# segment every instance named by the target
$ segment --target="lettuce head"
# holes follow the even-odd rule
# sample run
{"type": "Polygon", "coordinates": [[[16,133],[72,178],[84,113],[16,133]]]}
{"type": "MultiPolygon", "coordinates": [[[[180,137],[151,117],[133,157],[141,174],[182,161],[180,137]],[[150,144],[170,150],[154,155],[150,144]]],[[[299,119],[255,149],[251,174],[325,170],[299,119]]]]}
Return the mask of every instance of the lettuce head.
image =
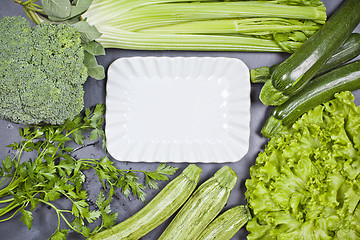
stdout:
{"type": "Polygon", "coordinates": [[[284,129],[276,136],[270,140],[263,151],[259,153],[255,165],[251,167],[250,172],[251,178],[246,181],[247,190],[245,194],[254,217],[247,225],[248,239],[307,239],[360,239],[360,108],[355,105],[353,95],[349,92],[342,92],[335,95],[334,99],[318,106],[305,114],[293,125],[284,129]]]}

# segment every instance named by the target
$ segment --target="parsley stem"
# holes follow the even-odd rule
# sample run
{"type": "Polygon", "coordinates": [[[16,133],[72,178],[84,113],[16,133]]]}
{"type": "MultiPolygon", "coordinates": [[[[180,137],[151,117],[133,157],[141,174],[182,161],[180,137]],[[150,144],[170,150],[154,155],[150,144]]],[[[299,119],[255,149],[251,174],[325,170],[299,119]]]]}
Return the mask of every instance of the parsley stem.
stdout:
{"type": "MultiPolygon", "coordinates": [[[[15,179],[19,180],[16,177],[18,173],[19,169],[18,167],[20,163],[20,161],[22,154],[24,151],[27,144],[32,143],[36,136],[34,136],[23,143],[21,147],[17,152],[13,158],[13,162],[15,162],[15,166],[16,166],[15,170],[12,176],[12,178],[8,186],[10,186],[15,180],[15,179]],[[17,159],[16,163],[15,160],[15,159],[17,159]]],[[[0,186],[1,187],[2,187],[4,183],[3,182],[0,186]]],[[[19,184],[15,183],[15,187],[16,186],[19,184]]],[[[3,188],[2,191],[4,190],[3,188]]]]}
{"type": "MultiPolygon", "coordinates": [[[[16,180],[11,182],[7,185],[8,186],[0,190],[0,197],[4,197],[5,196],[10,195],[10,191],[13,190],[18,187],[19,182],[20,184],[21,178],[16,178],[16,180]]],[[[15,178],[11,179],[13,180],[15,178]]]]}
{"type": "Polygon", "coordinates": [[[0,200],[0,205],[1,203],[5,203],[9,202],[14,201],[14,198],[8,198],[10,199],[0,200]]]}
{"type": "Polygon", "coordinates": [[[0,222],[6,221],[12,218],[12,217],[21,209],[17,207],[21,206],[19,205],[25,205],[23,204],[25,203],[21,204],[17,202],[14,201],[12,202],[8,205],[0,210],[0,216],[2,216],[7,213],[11,211],[16,208],[18,208],[12,215],[8,218],[0,220],[0,222]]]}
{"type": "Polygon", "coordinates": [[[58,218],[58,223],[57,230],[59,230],[60,226],[60,222],[61,218],[60,217],[60,213],[57,207],[52,204],[49,202],[45,201],[41,199],[38,200],[43,203],[44,203],[44,204],[49,206],[54,210],[55,210],[56,213],[58,218]]]}
{"type": "Polygon", "coordinates": [[[59,213],[63,219],[70,228],[76,232],[81,234],[81,231],[78,230],[71,225],[67,219],[62,213],[62,212],[59,213]]]}
{"type": "Polygon", "coordinates": [[[68,212],[70,211],[62,210],[58,209],[58,208],[49,202],[47,202],[41,199],[39,199],[39,201],[51,207],[56,212],[58,219],[58,225],[57,230],[59,230],[61,221],[62,218],[68,226],[73,230],[76,232],[81,234],[81,232],[72,226],[67,219],[63,214],[62,212],[68,212]]]}
{"type": "MultiPolygon", "coordinates": [[[[4,222],[9,220],[16,215],[16,213],[20,211],[20,208],[18,208],[11,216],[5,219],[1,219],[0,222],[4,222]]],[[[0,214],[1,216],[4,214],[0,214]]]]}
{"type": "Polygon", "coordinates": [[[8,177],[3,177],[0,181],[0,187],[1,187],[11,178],[7,176],[8,177]]]}

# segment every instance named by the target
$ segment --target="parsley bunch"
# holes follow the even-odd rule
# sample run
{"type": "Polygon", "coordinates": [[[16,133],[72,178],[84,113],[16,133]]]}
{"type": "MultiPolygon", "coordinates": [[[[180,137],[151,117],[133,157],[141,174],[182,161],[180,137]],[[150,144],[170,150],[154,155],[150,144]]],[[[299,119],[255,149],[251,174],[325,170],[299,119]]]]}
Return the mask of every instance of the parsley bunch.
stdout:
{"type": "Polygon", "coordinates": [[[17,213],[22,214],[21,220],[31,230],[33,216],[32,212],[36,207],[45,205],[55,210],[58,220],[58,225],[50,239],[66,239],[67,234],[72,230],[86,236],[98,232],[113,225],[117,217],[117,213],[111,213],[110,203],[117,187],[126,197],[131,193],[145,202],[145,194],[142,190],[147,187],[157,189],[157,181],[169,180],[166,175],[173,175],[177,169],[165,164],[160,164],[156,171],[126,170],[117,169],[109,158],[94,159],[88,158],[77,159],[72,155],[76,150],[71,145],[84,145],[85,133],[90,133],[89,141],[102,141],[103,149],[105,145],[105,135],[102,127],[104,121],[103,117],[105,109],[104,105],[99,104],[92,109],[86,109],[84,113],[71,120],[66,121],[62,126],[46,125],[26,126],[18,131],[22,139],[20,143],[14,143],[8,146],[17,152],[13,157],[8,156],[3,160],[0,169],[1,178],[0,183],[0,202],[4,207],[0,208],[0,222],[9,220],[17,213]],[[104,189],[108,189],[108,199],[101,189],[97,199],[95,208],[91,210],[88,201],[88,192],[83,188],[83,184],[86,180],[85,170],[93,169],[104,189]],[[59,209],[53,201],[61,198],[70,201],[72,205],[72,209],[59,209]],[[101,218],[101,224],[91,231],[88,225],[101,218]],[[145,175],[145,184],[141,183],[136,173],[141,173],[145,175]],[[22,162],[26,152],[36,157],[22,162]],[[60,229],[60,221],[66,222],[68,229],[60,229]]]}

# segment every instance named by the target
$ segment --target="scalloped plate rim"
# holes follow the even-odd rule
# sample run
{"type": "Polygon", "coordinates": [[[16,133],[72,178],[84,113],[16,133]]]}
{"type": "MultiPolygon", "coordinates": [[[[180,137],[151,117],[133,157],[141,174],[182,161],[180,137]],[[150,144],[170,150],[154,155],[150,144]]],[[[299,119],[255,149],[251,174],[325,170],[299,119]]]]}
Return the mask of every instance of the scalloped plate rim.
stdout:
{"type": "MultiPolygon", "coordinates": [[[[172,57],[135,56],[131,57],[122,57],[116,59],[109,65],[106,90],[106,104],[105,127],[105,131],[107,142],[107,152],[116,160],[130,162],[149,162],[190,163],[218,163],[235,162],[239,161],[245,156],[249,149],[250,127],[250,82],[249,69],[243,61],[237,58],[227,57],[172,57]],[[183,152],[177,148],[177,153],[168,149],[161,149],[162,155],[166,152],[167,156],[172,159],[159,158],[159,153],[149,152],[152,154],[146,154],[140,152],[144,150],[144,142],[139,141],[130,143],[122,140],[122,145],[116,144],[120,141],[114,137],[116,130],[113,126],[114,121],[114,113],[110,111],[115,103],[121,104],[118,99],[116,102],[112,96],[115,89],[113,85],[122,80],[114,79],[112,70],[122,64],[131,64],[135,61],[140,62],[145,65],[157,63],[160,61],[164,61],[171,65],[180,61],[184,64],[188,62],[195,61],[203,62],[210,61],[221,63],[227,61],[238,67],[243,68],[244,79],[242,79],[245,95],[239,103],[245,106],[243,110],[245,114],[241,117],[242,122],[238,124],[243,126],[241,137],[235,134],[234,138],[239,138],[226,146],[221,146],[222,150],[215,153],[213,157],[210,152],[214,150],[202,154],[191,149],[196,148],[196,146],[188,147],[187,153],[183,152]],[[131,155],[139,157],[131,157],[130,151],[137,153],[131,155]]],[[[155,148],[159,148],[158,144],[148,142],[145,144],[155,146],[146,146],[147,149],[155,148]]],[[[210,148],[209,146],[203,147],[202,152],[210,148]]],[[[151,76],[146,76],[150,78],[151,76]]]]}

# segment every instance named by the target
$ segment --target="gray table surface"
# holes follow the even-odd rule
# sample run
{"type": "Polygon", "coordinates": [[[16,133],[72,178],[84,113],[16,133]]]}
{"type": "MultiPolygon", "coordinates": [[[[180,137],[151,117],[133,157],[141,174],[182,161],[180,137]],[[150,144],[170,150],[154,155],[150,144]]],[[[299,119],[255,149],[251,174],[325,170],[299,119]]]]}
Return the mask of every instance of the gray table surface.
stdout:
{"type": "MultiPolygon", "coordinates": [[[[263,148],[267,141],[259,132],[270,110],[260,102],[258,97],[261,86],[254,84],[251,87],[251,112],[250,135],[250,147],[248,153],[241,159],[237,162],[227,164],[237,172],[239,179],[224,209],[240,204],[246,204],[244,193],[246,191],[245,182],[249,177],[249,169],[254,163],[257,155],[263,148]]],[[[228,57],[237,58],[243,60],[250,69],[262,66],[275,64],[287,58],[289,54],[281,53],[256,53],[234,52],[203,52],[181,51],[135,51],[115,49],[106,49],[106,55],[98,58],[99,63],[103,65],[106,69],[112,61],[120,57],[143,56],[167,56],[172,57],[176,56],[191,57],[191,56],[202,57],[208,56],[213,57],[228,57]]],[[[34,217],[32,229],[28,230],[20,220],[20,215],[18,214],[8,221],[0,223],[0,239],[22,240],[25,239],[30,240],[34,239],[39,240],[48,239],[56,228],[57,224],[56,215],[54,211],[43,206],[37,208],[33,214],[34,217]]],[[[106,80],[99,81],[89,78],[84,86],[85,92],[85,108],[101,103],[105,103],[106,93],[106,80]]],[[[120,194],[112,202],[112,209],[118,212],[118,222],[127,218],[143,207],[144,203],[131,196],[127,198],[120,194]]],[[[4,120],[0,120],[0,159],[5,158],[10,152],[5,146],[15,141],[19,141],[18,130],[21,126],[4,120]]],[[[1,4],[0,13],[0,17],[17,15],[26,16],[21,7],[10,0],[0,0],[1,4]]],[[[116,167],[123,169],[155,170],[159,163],[139,163],[119,162],[108,156],[113,160],[116,167]]],[[[100,158],[106,154],[99,145],[84,148],[84,149],[78,153],[79,157],[89,157],[100,158]]],[[[221,167],[226,164],[207,163],[205,164],[198,164],[203,170],[200,183],[211,176],[221,167]]],[[[90,192],[89,199],[95,200],[99,190],[99,186],[94,178],[89,174],[85,188],[90,192]]],[[[148,240],[157,239],[170,221],[170,219],[142,238],[148,240]]],[[[340,0],[324,0],[327,10],[328,15],[332,14],[342,1],[340,0]]],[[[247,233],[245,229],[241,229],[232,239],[246,239],[247,233]]],[[[147,190],[147,201],[151,200],[160,190],[147,190]]],[[[68,240],[84,239],[81,235],[74,233],[69,233],[68,240]]],[[[176,164],[170,163],[171,165],[179,168],[178,173],[188,165],[187,163],[176,164]]],[[[356,99],[356,103],[360,104],[360,90],[354,92],[356,99]]],[[[58,201],[57,205],[67,207],[68,203],[64,201],[58,201]]],[[[360,33],[360,26],[358,26],[355,31],[360,33]]],[[[160,188],[164,186],[167,182],[160,183],[160,188]]],[[[175,174],[171,179],[179,174],[175,174]]]]}

